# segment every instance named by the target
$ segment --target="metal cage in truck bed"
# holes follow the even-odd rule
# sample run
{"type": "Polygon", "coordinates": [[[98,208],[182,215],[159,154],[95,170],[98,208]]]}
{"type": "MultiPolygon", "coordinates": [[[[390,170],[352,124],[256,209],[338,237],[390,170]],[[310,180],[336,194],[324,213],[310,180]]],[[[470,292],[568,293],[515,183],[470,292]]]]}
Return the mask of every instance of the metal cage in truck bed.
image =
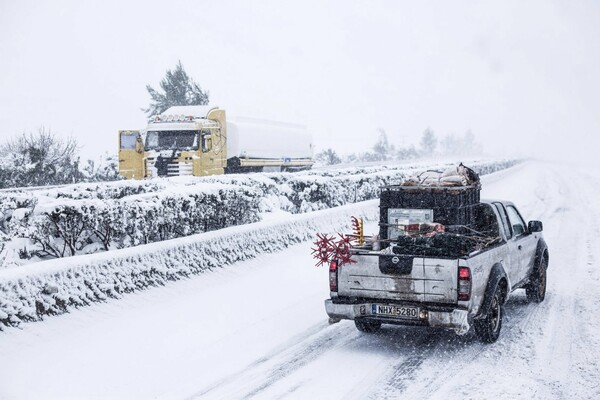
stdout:
{"type": "Polygon", "coordinates": [[[471,225],[474,217],[474,206],[480,203],[480,184],[468,186],[411,186],[391,185],[382,187],[380,197],[380,235],[383,247],[388,247],[388,239],[396,239],[388,237],[388,228],[390,224],[390,210],[404,209],[423,210],[433,210],[432,222],[439,223],[448,227],[454,227],[455,232],[466,232],[458,227],[471,225]]]}

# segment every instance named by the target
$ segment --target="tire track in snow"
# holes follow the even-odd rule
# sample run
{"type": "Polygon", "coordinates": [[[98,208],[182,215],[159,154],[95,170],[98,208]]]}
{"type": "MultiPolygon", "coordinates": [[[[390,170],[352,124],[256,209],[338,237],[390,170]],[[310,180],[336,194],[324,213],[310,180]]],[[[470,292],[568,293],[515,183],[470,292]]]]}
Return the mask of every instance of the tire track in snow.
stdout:
{"type": "Polygon", "coordinates": [[[500,341],[493,345],[481,344],[472,332],[462,337],[456,335],[451,331],[436,331],[434,335],[428,336],[423,332],[425,339],[423,345],[429,344],[421,356],[417,356],[414,361],[402,362],[392,367],[393,372],[388,375],[383,387],[368,396],[372,399],[379,399],[396,398],[410,391],[408,398],[431,398],[447,382],[451,381],[475,360],[482,356],[492,359],[497,352],[507,353],[504,349],[500,350],[500,346],[507,348],[507,344],[512,344],[512,337],[519,336],[523,331],[523,327],[529,325],[530,310],[537,311],[535,306],[528,303],[524,296],[515,296],[508,300],[500,341]],[[423,370],[430,370],[434,370],[427,378],[419,377],[423,370]],[[417,377],[421,379],[413,379],[417,377]]]}
{"type": "Polygon", "coordinates": [[[368,394],[368,399],[381,399],[394,398],[403,393],[421,369],[423,363],[431,357],[443,344],[449,340],[455,340],[457,337],[460,342],[464,339],[456,336],[453,332],[445,330],[430,330],[424,327],[406,327],[398,326],[393,328],[399,333],[405,330],[405,334],[412,333],[418,338],[405,349],[408,353],[404,359],[391,365],[378,383],[374,385],[376,389],[368,394]]]}
{"type": "MultiPolygon", "coordinates": [[[[539,385],[549,388],[553,396],[564,398],[569,397],[572,391],[573,340],[576,324],[576,297],[579,292],[575,289],[579,285],[582,259],[586,257],[586,249],[579,236],[573,236],[574,224],[581,220],[588,203],[581,197],[581,183],[578,176],[574,185],[573,180],[559,179],[554,183],[559,188],[556,198],[562,200],[562,204],[555,211],[560,215],[557,233],[554,237],[549,237],[548,241],[554,244],[555,248],[550,248],[550,262],[547,300],[537,307],[545,312],[538,318],[537,330],[529,334],[530,340],[534,341],[534,361],[532,368],[539,373],[536,377],[539,385]],[[568,268],[569,274],[564,276],[565,268],[568,268]]],[[[582,224],[581,238],[588,234],[587,224],[582,224]]]]}
{"type": "Polygon", "coordinates": [[[242,370],[223,379],[200,392],[193,395],[187,399],[232,398],[251,399],[274,384],[334,348],[347,345],[359,338],[359,334],[348,326],[329,326],[325,324],[319,324],[307,331],[298,342],[291,341],[281,346],[271,354],[254,362],[242,370]]]}
{"type": "MultiPolygon", "coordinates": [[[[543,190],[536,195],[541,200],[531,212],[537,218],[555,223],[551,234],[546,234],[545,239],[549,243],[550,251],[549,283],[546,300],[542,304],[531,303],[527,300],[523,291],[512,296],[512,300],[506,306],[506,311],[507,320],[515,320],[514,324],[495,346],[493,351],[486,349],[484,355],[491,358],[496,354],[505,354],[509,357],[500,363],[500,368],[517,371],[525,365],[530,372],[537,371],[532,375],[538,388],[543,388],[541,395],[534,386],[532,396],[540,399],[548,395],[559,398],[563,395],[561,379],[549,378],[540,368],[539,357],[544,355],[544,351],[538,352],[539,342],[549,335],[555,335],[568,336],[564,329],[559,331],[548,327],[558,316],[557,309],[563,306],[565,299],[560,290],[556,289],[557,283],[552,277],[557,276],[558,264],[554,255],[564,254],[566,245],[563,237],[569,228],[568,223],[573,204],[570,194],[572,190],[570,183],[554,171],[545,171],[536,190],[543,190]],[[552,188],[558,188],[557,193],[548,192],[552,188]],[[548,181],[548,176],[554,177],[548,181]]],[[[554,342],[563,340],[555,339],[548,339],[554,342]]]]}
{"type": "Polygon", "coordinates": [[[600,195],[598,188],[600,183],[597,177],[587,173],[585,178],[579,177],[582,181],[578,186],[579,190],[577,194],[583,207],[579,211],[580,216],[574,221],[581,221],[584,231],[578,235],[579,239],[586,237],[585,242],[578,240],[579,248],[575,271],[570,269],[571,265],[566,265],[562,268],[569,268],[569,276],[576,275],[580,278],[576,280],[571,292],[573,300],[572,311],[569,315],[570,319],[570,344],[569,348],[570,362],[569,373],[566,380],[567,385],[567,396],[574,398],[600,398],[600,339],[597,333],[598,327],[594,320],[600,305],[600,272],[596,253],[600,248],[600,212],[589,205],[594,205],[600,195]]]}

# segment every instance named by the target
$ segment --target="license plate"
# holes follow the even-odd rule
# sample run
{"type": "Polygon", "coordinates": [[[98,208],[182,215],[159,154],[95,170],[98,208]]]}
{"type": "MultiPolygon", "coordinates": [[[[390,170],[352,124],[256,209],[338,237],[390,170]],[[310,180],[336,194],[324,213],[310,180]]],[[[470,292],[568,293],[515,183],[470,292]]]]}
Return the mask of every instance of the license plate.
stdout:
{"type": "Polygon", "coordinates": [[[372,304],[372,314],[375,315],[394,317],[400,318],[413,319],[418,319],[419,313],[419,309],[416,307],[404,306],[388,305],[376,304],[372,304]]]}

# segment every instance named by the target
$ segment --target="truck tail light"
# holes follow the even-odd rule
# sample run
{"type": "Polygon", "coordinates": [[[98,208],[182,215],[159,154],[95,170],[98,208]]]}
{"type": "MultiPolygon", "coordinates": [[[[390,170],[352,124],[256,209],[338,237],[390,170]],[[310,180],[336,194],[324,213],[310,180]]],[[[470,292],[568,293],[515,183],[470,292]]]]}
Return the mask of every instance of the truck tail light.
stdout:
{"type": "Polygon", "coordinates": [[[458,274],[458,300],[464,301],[468,301],[470,299],[471,291],[471,275],[469,267],[459,267],[458,274]]]}
{"type": "Polygon", "coordinates": [[[333,292],[337,292],[338,288],[338,278],[337,276],[338,264],[337,260],[334,260],[330,262],[329,271],[329,281],[330,291],[333,292]]]}

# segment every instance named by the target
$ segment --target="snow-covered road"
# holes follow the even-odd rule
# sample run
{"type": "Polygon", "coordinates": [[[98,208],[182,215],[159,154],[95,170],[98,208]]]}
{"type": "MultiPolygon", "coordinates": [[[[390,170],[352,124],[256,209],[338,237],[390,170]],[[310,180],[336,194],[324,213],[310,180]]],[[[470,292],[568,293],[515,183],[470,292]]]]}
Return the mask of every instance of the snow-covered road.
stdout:
{"type": "Polygon", "coordinates": [[[600,180],[590,171],[533,162],[483,178],[483,196],[513,200],[527,219],[542,219],[550,253],[547,300],[540,304],[528,304],[523,291],[514,292],[507,305],[505,322],[499,341],[491,345],[480,344],[471,334],[460,338],[452,332],[390,326],[373,335],[361,334],[350,321],[328,326],[322,300],[328,297],[327,270],[314,268],[308,243],[161,287],[87,307],[71,313],[0,332],[0,399],[164,398],[189,399],[286,398],[295,399],[434,398],[540,398],[600,398],[600,323],[596,320],[600,306],[600,180]]]}

